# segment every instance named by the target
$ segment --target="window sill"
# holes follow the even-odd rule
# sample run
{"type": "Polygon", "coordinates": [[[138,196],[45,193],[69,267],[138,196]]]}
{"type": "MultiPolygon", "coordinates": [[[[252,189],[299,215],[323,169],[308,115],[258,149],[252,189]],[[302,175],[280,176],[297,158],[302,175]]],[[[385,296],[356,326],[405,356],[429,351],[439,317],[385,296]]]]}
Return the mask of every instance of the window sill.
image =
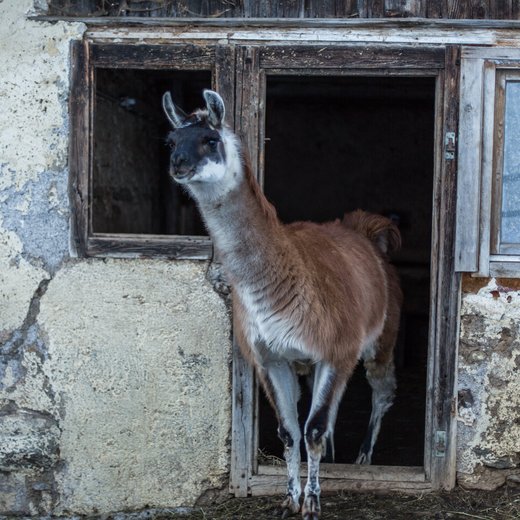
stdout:
{"type": "Polygon", "coordinates": [[[92,257],[133,258],[162,258],[196,260],[207,260],[212,258],[213,252],[212,243],[209,237],[201,236],[154,235],[96,234],[88,237],[85,256],[92,257]]]}

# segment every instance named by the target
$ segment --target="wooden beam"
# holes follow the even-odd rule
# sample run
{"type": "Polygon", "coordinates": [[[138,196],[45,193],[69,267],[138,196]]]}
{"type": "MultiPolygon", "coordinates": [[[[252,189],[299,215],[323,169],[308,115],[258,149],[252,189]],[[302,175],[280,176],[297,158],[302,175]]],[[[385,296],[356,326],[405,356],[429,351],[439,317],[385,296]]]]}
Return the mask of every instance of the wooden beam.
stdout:
{"type": "MultiPolygon", "coordinates": [[[[366,465],[342,464],[320,463],[320,479],[342,479],[355,480],[378,481],[392,481],[399,480],[405,482],[426,482],[424,467],[400,466],[388,466],[366,465]]],[[[270,465],[259,465],[257,475],[286,476],[286,470],[285,465],[278,466],[270,465]]],[[[304,476],[307,471],[307,463],[301,464],[301,472],[304,476]]]]}
{"type": "MultiPolygon", "coordinates": [[[[444,156],[441,166],[440,175],[434,195],[435,202],[434,216],[437,226],[435,230],[434,245],[435,258],[432,258],[432,272],[436,271],[434,308],[432,312],[433,316],[433,341],[430,345],[428,382],[427,389],[431,403],[428,409],[428,420],[430,435],[425,459],[429,464],[430,477],[433,487],[438,488],[450,489],[455,485],[456,439],[456,394],[457,352],[459,328],[460,286],[460,274],[455,272],[454,258],[455,234],[455,212],[457,177],[457,159],[444,156]]],[[[456,136],[459,110],[458,99],[460,78],[459,74],[460,48],[456,46],[448,46],[446,50],[446,63],[443,88],[443,136],[448,132],[454,132],[456,136]]]]}
{"type": "Polygon", "coordinates": [[[87,256],[129,258],[160,258],[206,260],[212,258],[212,242],[208,237],[143,235],[111,234],[98,234],[88,237],[86,252],[87,256]]]}
{"type": "Polygon", "coordinates": [[[72,206],[72,241],[76,254],[81,257],[86,254],[89,223],[89,190],[88,190],[90,170],[91,116],[91,96],[92,80],[89,62],[89,46],[87,42],[73,41],[71,45],[71,92],[69,100],[70,126],[70,144],[69,153],[70,175],[69,189],[72,206]]]}
{"type": "Polygon", "coordinates": [[[455,270],[461,272],[474,272],[478,270],[480,208],[482,133],[483,111],[483,60],[463,60],[461,64],[461,82],[460,95],[461,101],[458,152],[458,159],[457,198],[456,205],[457,209],[455,259],[455,270]]]}

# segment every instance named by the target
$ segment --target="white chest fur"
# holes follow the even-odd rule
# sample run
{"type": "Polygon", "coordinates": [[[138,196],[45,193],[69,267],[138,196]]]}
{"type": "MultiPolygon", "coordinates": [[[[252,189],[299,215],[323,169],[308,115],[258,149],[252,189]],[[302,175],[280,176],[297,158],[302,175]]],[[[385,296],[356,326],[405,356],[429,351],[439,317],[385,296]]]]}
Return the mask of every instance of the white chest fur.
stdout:
{"type": "Polygon", "coordinates": [[[313,359],[313,349],[305,343],[298,325],[298,316],[277,312],[267,298],[263,298],[244,282],[235,287],[235,291],[241,302],[246,312],[246,319],[244,325],[244,331],[251,346],[262,344],[262,349],[266,351],[264,355],[283,358],[290,361],[301,361],[313,359]]]}

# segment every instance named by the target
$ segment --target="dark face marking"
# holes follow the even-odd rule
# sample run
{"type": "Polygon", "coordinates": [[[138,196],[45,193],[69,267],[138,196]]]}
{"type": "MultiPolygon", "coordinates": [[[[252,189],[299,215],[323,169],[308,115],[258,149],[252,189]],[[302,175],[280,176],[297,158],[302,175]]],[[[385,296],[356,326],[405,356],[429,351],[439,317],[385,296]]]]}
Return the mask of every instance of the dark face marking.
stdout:
{"type": "Polygon", "coordinates": [[[225,162],[225,152],[220,133],[206,125],[198,123],[192,125],[181,127],[169,133],[167,140],[167,144],[171,147],[170,166],[170,174],[177,182],[189,182],[194,175],[199,171],[203,165],[210,161],[217,163],[221,163],[225,162]]]}

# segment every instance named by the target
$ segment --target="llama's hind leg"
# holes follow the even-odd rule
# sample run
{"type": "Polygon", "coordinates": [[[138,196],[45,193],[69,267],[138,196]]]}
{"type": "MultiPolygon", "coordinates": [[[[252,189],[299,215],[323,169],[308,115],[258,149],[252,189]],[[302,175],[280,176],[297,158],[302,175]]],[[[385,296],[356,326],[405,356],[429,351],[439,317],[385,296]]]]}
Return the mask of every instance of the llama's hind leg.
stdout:
{"type": "Polygon", "coordinates": [[[287,466],[288,480],[286,497],[282,503],[282,514],[283,518],[298,512],[300,508],[299,502],[301,493],[300,473],[300,454],[301,434],[298,419],[297,405],[300,394],[300,390],[297,375],[288,361],[280,361],[267,362],[262,371],[261,378],[264,389],[276,413],[279,422],[278,435],[284,445],[284,456],[287,466]]]}
{"type": "Polygon", "coordinates": [[[310,413],[305,425],[305,442],[308,462],[308,477],[305,489],[305,497],[302,510],[303,520],[318,520],[320,512],[320,500],[319,467],[322,456],[325,452],[327,439],[332,437],[338,404],[345,388],[346,376],[338,374],[334,368],[324,362],[316,363],[313,384],[312,401],[310,413]]]}
{"type": "Polygon", "coordinates": [[[396,386],[395,372],[393,358],[383,361],[378,361],[377,358],[364,361],[367,379],[372,389],[372,406],[371,415],[367,432],[364,440],[361,446],[359,454],[356,460],[356,464],[371,464],[373,450],[380,430],[382,418],[391,406],[393,402],[396,386]]]}

